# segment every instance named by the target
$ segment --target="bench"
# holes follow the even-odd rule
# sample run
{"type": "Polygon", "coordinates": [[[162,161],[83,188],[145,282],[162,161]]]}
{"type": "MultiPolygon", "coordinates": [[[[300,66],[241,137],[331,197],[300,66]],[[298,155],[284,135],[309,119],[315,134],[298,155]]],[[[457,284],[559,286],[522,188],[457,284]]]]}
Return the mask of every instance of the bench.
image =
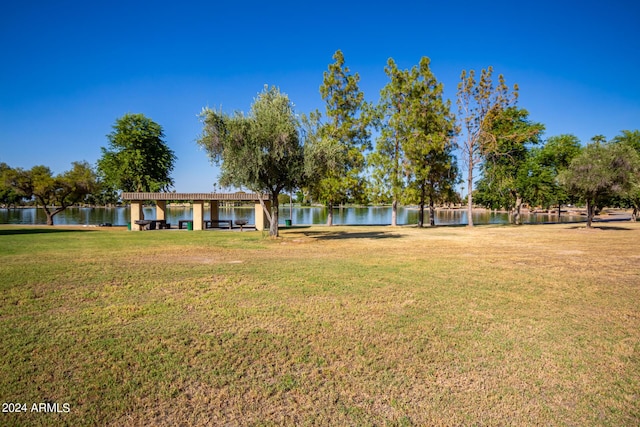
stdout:
{"type": "Polygon", "coordinates": [[[165,222],[167,221],[163,220],[137,220],[136,219],[135,224],[139,225],[141,230],[148,230],[163,229],[169,229],[171,225],[165,222]]]}

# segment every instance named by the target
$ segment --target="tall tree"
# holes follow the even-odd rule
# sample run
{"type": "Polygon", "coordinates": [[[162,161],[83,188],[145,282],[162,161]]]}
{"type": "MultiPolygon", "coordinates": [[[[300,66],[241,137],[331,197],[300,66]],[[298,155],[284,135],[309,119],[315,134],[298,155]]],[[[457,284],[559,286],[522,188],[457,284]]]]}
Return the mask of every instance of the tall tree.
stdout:
{"type": "Polygon", "coordinates": [[[397,226],[397,210],[399,201],[401,197],[405,182],[405,167],[404,146],[410,133],[409,119],[407,102],[411,94],[411,76],[408,70],[400,70],[393,59],[389,57],[385,71],[390,80],[380,92],[380,100],[376,108],[376,124],[380,131],[377,139],[375,152],[371,153],[369,157],[369,162],[373,169],[371,177],[383,187],[391,198],[392,208],[391,226],[397,226]]]}
{"type": "Polygon", "coordinates": [[[309,130],[316,133],[307,135],[305,150],[311,154],[307,159],[307,171],[314,171],[313,179],[309,184],[310,193],[314,199],[324,202],[328,209],[327,225],[333,225],[333,207],[347,201],[359,201],[365,197],[365,181],[361,174],[365,166],[364,151],[371,148],[368,127],[372,117],[368,113],[369,108],[358,86],[359,74],[351,74],[349,68],[345,66],[344,56],[339,49],[333,56],[334,62],[323,75],[323,83],[320,88],[321,95],[326,104],[326,117],[325,122],[317,111],[308,121],[309,130]]]}
{"type": "Polygon", "coordinates": [[[467,72],[463,70],[457,93],[457,102],[461,127],[465,134],[462,145],[462,158],[467,170],[467,182],[468,226],[474,226],[472,220],[474,173],[475,168],[481,164],[485,155],[496,143],[496,139],[492,132],[492,123],[501,111],[516,103],[519,88],[515,84],[510,95],[503,76],[499,74],[497,87],[493,82],[493,68],[489,67],[481,71],[480,81],[476,81],[474,69],[467,72]]]}
{"type": "Polygon", "coordinates": [[[98,172],[105,185],[113,189],[128,192],[151,192],[166,191],[173,186],[173,180],[170,175],[174,167],[176,156],[164,141],[164,133],[161,126],[142,114],[127,114],[116,120],[112,131],[107,137],[109,141],[109,148],[102,147],[102,156],[98,161],[98,172]]]}
{"type": "Polygon", "coordinates": [[[482,177],[477,189],[493,194],[485,197],[490,200],[494,208],[503,207],[508,210],[511,223],[516,224],[521,224],[521,208],[523,201],[523,195],[528,189],[527,176],[524,172],[530,147],[539,143],[541,134],[544,128],[543,124],[531,122],[528,118],[528,111],[512,106],[500,111],[489,124],[488,129],[493,138],[493,143],[485,149],[484,161],[482,165],[482,177]]]}
{"type": "Polygon", "coordinates": [[[406,113],[408,120],[408,134],[404,146],[409,190],[407,201],[418,203],[419,209],[418,227],[424,226],[424,208],[428,201],[430,225],[435,226],[435,202],[444,200],[454,192],[453,188],[458,180],[458,171],[453,153],[453,139],[456,133],[455,118],[451,111],[450,101],[443,101],[443,85],[437,81],[430,68],[430,59],[423,56],[418,66],[413,68],[408,74],[409,78],[408,98],[406,104],[406,113]]]}
{"type": "Polygon", "coordinates": [[[293,105],[286,94],[281,93],[278,88],[265,86],[264,90],[256,97],[248,115],[237,113],[230,115],[208,109],[203,110],[201,117],[204,126],[203,133],[197,142],[205,149],[212,161],[221,165],[220,185],[226,186],[245,187],[259,194],[268,193],[272,203],[272,210],[268,210],[265,203],[261,200],[264,211],[270,223],[270,236],[278,237],[278,197],[282,191],[292,191],[304,183],[304,164],[303,149],[299,133],[299,124],[294,111],[293,105]]]}
{"type": "Polygon", "coordinates": [[[612,196],[623,194],[630,190],[638,173],[640,161],[636,152],[628,144],[602,143],[599,138],[594,138],[593,142],[585,147],[571,162],[568,168],[560,174],[559,180],[566,188],[569,193],[578,196],[586,203],[587,211],[587,228],[591,227],[596,207],[603,207],[609,201],[612,196]]]}
{"type": "Polygon", "coordinates": [[[27,198],[35,197],[38,202],[43,208],[47,217],[47,225],[54,225],[54,216],[71,206],[81,201],[95,190],[97,186],[95,173],[87,162],[74,162],[70,170],[55,176],[47,166],[34,166],[31,170],[15,169],[7,175],[7,182],[20,195],[27,198]]]}

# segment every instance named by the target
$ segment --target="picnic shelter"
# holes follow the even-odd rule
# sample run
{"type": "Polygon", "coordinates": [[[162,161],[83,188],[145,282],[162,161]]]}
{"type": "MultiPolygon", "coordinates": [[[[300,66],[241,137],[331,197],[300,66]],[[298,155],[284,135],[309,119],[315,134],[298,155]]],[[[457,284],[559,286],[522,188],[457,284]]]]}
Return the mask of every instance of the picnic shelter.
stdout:
{"type": "Polygon", "coordinates": [[[219,222],[219,214],[218,210],[220,202],[253,202],[255,209],[255,230],[269,229],[269,222],[263,210],[260,200],[261,198],[269,211],[272,205],[268,196],[242,192],[230,193],[178,193],[156,192],[126,192],[122,194],[122,199],[131,203],[131,229],[138,231],[143,228],[137,222],[144,219],[143,214],[143,202],[148,201],[154,201],[156,205],[156,220],[162,221],[166,219],[166,203],[172,201],[190,201],[193,207],[192,212],[193,230],[202,230],[206,228],[205,223],[219,222]],[[205,202],[209,202],[209,221],[205,217],[205,202]]]}

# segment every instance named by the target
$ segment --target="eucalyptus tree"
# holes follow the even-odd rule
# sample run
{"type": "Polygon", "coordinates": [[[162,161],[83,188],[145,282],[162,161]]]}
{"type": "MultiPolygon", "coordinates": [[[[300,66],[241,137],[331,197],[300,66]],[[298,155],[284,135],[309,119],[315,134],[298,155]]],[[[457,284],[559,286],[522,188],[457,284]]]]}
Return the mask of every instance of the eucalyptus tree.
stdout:
{"type": "Polygon", "coordinates": [[[50,168],[42,165],[35,166],[28,170],[19,168],[9,171],[5,176],[6,182],[19,196],[27,198],[35,198],[42,207],[47,217],[47,225],[54,225],[54,217],[68,207],[80,202],[97,188],[97,180],[95,172],[87,162],[73,162],[71,169],[61,174],[54,176],[50,168]]]}
{"type": "Polygon", "coordinates": [[[338,49],[333,56],[334,61],[323,74],[323,82],[319,90],[326,105],[325,118],[318,112],[306,118],[309,133],[306,137],[305,149],[308,154],[306,169],[311,179],[308,187],[313,198],[326,204],[328,208],[327,225],[333,225],[333,207],[347,201],[360,201],[366,196],[364,179],[362,173],[366,165],[364,152],[371,148],[369,126],[372,119],[370,108],[358,86],[359,75],[351,73],[345,62],[343,53],[338,49]]]}
{"type": "Polygon", "coordinates": [[[98,160],[97,169],[100,176],[106,187],[127,192],[150,192],[165,191],[173,187],[173,180],[170,175],[174,167],[176,156],[164,140],[164,132],[161,126],[142,114],[126,114],[114,122],[113,130],[107,137],[109,141],[109,148],[102,147],[102,157],[98,160]]]}
{"type": "Polygon", "coordinates": [[[258,94],[247,115],[238,112],[231,115],[205,108],[200,116],[203,123],[203,132],[197,142],[205,150],[212,161],[221,166],[220,185],[225,186],[245,187],[259,194],[268,193],[272,204],[270,212],[263,199],[259,200],[270,223],[270,236],[278,237],[278,221],[279,195],[284,191],[291,191],[303,184],[304,178],[304,165],[303,148],[299,132],[299,123],[294,111],[293,105],[286,94],[281,93],[278,88],[265,86],[264,90],[258,94]]]}
{"type": "Polygon", "coordinates": [[[472,213],[473,199],[474,171],[483,161],[487,152],[496,146],[496,138],[492,131],[492,123],[501,112],[516,103],[518,94],[518,88],[515,84],[510,94],[503,76],[499,74],[497,87],[493,81],[493,67],[481,70],[480,80],[476,80],[475,70],[467,72],[463,70],[457,93],[457,102],[460,125],[464,135],[461,149],[463,162],[466,166],[467,178],[467,185],[468,225],[473,227],[472,213]]]}
{"type": "Polygon", "coordinates": [[[506,208],[509,212],[510,221],[515,224],[521,224],[521,207],[523,203],[523,196],[528,190],[526,167],[530,146],[540,143],[540,137],[544,128],[543,124],[531,122],[528,117],[528,111],[512,106],[498,112],[487,127],[492,137],[492,144],[485,148],[484,160],[481,167],[482,175],[478,188],[490,194],[486,199],[490,200],[493,208],[502,207],[506,208]]]}
{"type": "Polygon", "coordinates": [[[591,227],[596,207],[602,207],[610,200],[612,196],[623,195],[632,189],[640,168],[640,162],[637,152],[627,144],[602,143],[599,138],[594,138],[593,142],[586,146],[571,162],[568,168],[560,173],[559,180],[566,188],[568,193],[579,197],[586,203],[587,211],[587,227],[591,227]]]}

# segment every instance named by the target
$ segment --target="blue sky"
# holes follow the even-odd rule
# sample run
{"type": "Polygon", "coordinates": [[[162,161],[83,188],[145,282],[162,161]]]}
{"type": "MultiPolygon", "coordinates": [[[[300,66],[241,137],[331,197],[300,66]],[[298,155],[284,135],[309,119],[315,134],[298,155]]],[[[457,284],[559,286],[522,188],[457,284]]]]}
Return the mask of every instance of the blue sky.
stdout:
{"type": "Polygon", "coordinates": [[[96,162],[116,119],[126,113],[143,113],[164,127],[167,143],[179,157],[173,174],[176,191],[192,192],[211,191],[219,173],[194,142],[202,130],[197,115],[204,106],[246,111],[264,84],[275,85],[290,96],[299,114],[324,108],[318,89],[335,50],[341,49],[351,70],[359,73],[366,99],[377,102],[380,90],[387,82],[383,67],[390,56],[404,69],[417,64],[422,56],[429,56],[435,76],[445,84],[445,94],[455,104],[455,91],[462,69],[482,69],[490,65],[510,83],[520,85],[520,106],[529,110],[531,119],[546,125],[545,137],[567,133],[576,134],[584,144],[596,133],[612,138],[623,129],[640,129],[640,5],[635,1],[495,1],[489,2],[407,1],[239,2],[193,1],[189,2],[69,1],[4,2],[0,12],[0,160],[14,167],[28,168],[42,163],[57,173],[69,169],[72,161],[96,162]]]}

